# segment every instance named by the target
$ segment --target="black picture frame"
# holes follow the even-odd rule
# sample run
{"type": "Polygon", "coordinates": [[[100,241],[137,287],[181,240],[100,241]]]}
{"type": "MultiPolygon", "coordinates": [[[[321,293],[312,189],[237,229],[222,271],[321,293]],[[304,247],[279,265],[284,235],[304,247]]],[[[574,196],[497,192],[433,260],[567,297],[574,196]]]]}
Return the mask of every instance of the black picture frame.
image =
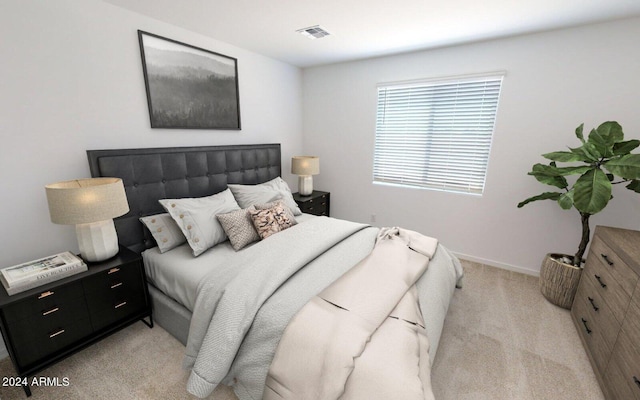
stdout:
{"type": "Polygon", "coordinates": [[[141,54],[151,128],[241,130],[237,59],[161,36],[138,30],[138,36],[141,54]]]}

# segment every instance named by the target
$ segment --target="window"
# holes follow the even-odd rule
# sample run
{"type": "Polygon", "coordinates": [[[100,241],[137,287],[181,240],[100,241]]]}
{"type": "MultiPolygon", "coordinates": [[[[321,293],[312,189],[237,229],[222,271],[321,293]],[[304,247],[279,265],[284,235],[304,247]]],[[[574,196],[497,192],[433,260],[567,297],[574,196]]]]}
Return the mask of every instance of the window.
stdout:
{"type": "Polygon", "coordinates": [[[374,183],[385,183],[482,195],[502,81],[504,73],[488,76],[467,76],[454,79],[378,85],[378,97],[373,175],[374,183]]]}

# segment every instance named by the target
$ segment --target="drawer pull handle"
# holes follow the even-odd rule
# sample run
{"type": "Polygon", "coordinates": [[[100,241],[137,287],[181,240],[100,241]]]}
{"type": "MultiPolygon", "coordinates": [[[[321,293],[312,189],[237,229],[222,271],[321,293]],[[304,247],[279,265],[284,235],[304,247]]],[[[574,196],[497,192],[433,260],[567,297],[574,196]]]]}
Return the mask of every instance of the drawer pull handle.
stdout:
{"type": "Polygon", "coordinates": [[[64,329],[60,329],[60,330],[56,332],[49,335],[50,338],[52,338],[61,334],[65,332],[65,330],[64,329]]]}
{"type": "Polygon", "coordinates": [[[614,263],[610,260],[609,259],[607,255],[605,254],[601,254],[601,257],[606,261],[609,266],[613,266],[614,263]]]}
{"type": "Polygon", "coordinates": [[[120,271],[120,269],[118,268],[113,268],[109,270],[108,273],[109,274],[115,273],[120,271]]]}
{"type": "Polygon", "coordinates": [[[602,282],[601,277],[599,275],[595,274],[594,276],[598,282],[601,286],[602,288],[606,288],[607,285],[606,284],[602,282]]]}
{"type": "Polygon", "coordinates": [[[43,316],[45,316],[53,313],[58,311],[60,309],[57,307],[55,307],[51,309],[42,313],[43,316]]]}
{"type": "Polygon", "coordinates": [[[596,310],[596,313],[599,309],[594,303],[594,299],[590,297],[588,297],[588,299],[592,306],[595,312],[596,310]]]}
{"type": "Polygon", "coordinates": [[[587,321],[583,318],[581,318],[583,324],[585,328],[587,334],[591,334],[592,332],[589,328],[587,324],[587,321]]]}
{"type": "Polygon", "coordinates": [[[117,283],[110,286],[111,289],[114,289],[118,287],[123,285],[122,281],[117,283]]]}
{"type": "Polygon", "coordinates": [[[640,387],[640,381],[635,375],[633,378],[635,383],[639,386],[637,387],[640,387]]]}
{"type": "Polygon", "coordinates": [[[38,299],[41,299],[49,296],[54,294],[54,292],[52,291],[46,291],[48,292],[44,292],[39,295],[38,299]]]}
{"type": "Polygon", "coordinates": [[[127,303],[125,300],[124,302],[117,304],[114,308],[116,309],[123,306],[127,304],[127,303]]]}

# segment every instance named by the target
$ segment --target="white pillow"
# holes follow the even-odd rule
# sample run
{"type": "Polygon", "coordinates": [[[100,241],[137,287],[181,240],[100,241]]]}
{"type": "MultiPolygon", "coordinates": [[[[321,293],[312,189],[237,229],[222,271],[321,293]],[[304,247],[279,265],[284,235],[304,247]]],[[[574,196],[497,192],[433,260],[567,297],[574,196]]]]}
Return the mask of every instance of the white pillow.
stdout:
{"type": "Polygon", "coordinates": [[[145,225],[152,235],[157,243],[160,252],[163,253],[172,249],[186,242],[186,238],[178,226],[169,213],[164,213],[138,218],[145,225]]]}
{"type": "Polygon", "coordinates": [[[180,228],[187,240],[193,251],[194,256],[198,256],[211,247],[226,240],[227,237],[222,227],[216,217],[217,214],[226,213],[240,209],[231,191],[229,189],[211,196],[199,198],[167,199],[159,200],[160,204],[165,208],[180,228]]]}
{"type": "Polygon", "coordinates": [[[261,184],[253,185],[228,184],[228,188],[230,189],[241,208],[247,208],[252,205],[268,203],[280,197],[289,208],[290,208],[294,215],[300,215],[302,214],[297,204],[293,198],[292,192],[286,182],[281,177],[277,177],[269,181],[261,184]]]}

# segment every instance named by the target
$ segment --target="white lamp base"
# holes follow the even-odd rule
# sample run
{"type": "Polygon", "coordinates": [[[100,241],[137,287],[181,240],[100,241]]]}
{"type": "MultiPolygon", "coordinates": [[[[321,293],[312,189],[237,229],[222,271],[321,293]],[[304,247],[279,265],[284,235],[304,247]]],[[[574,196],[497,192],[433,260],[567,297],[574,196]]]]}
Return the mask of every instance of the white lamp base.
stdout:
{"type": "Polygon", "coordinates": [[[86,261],[94,262],[106,260],[116,255],[119,250],[117,236],[113,220],[109,219],[104,221],[76,225],[76,233],[80,251],[82,258],[86,261]]]}
{"type": "Polygon", "coordinates": [[[299,178],[298,182],[299,192],[301,195],[306,196],[311,195],[313,191],[313,183],[312,176],[310,175],[300,175],[299,178]]]}

